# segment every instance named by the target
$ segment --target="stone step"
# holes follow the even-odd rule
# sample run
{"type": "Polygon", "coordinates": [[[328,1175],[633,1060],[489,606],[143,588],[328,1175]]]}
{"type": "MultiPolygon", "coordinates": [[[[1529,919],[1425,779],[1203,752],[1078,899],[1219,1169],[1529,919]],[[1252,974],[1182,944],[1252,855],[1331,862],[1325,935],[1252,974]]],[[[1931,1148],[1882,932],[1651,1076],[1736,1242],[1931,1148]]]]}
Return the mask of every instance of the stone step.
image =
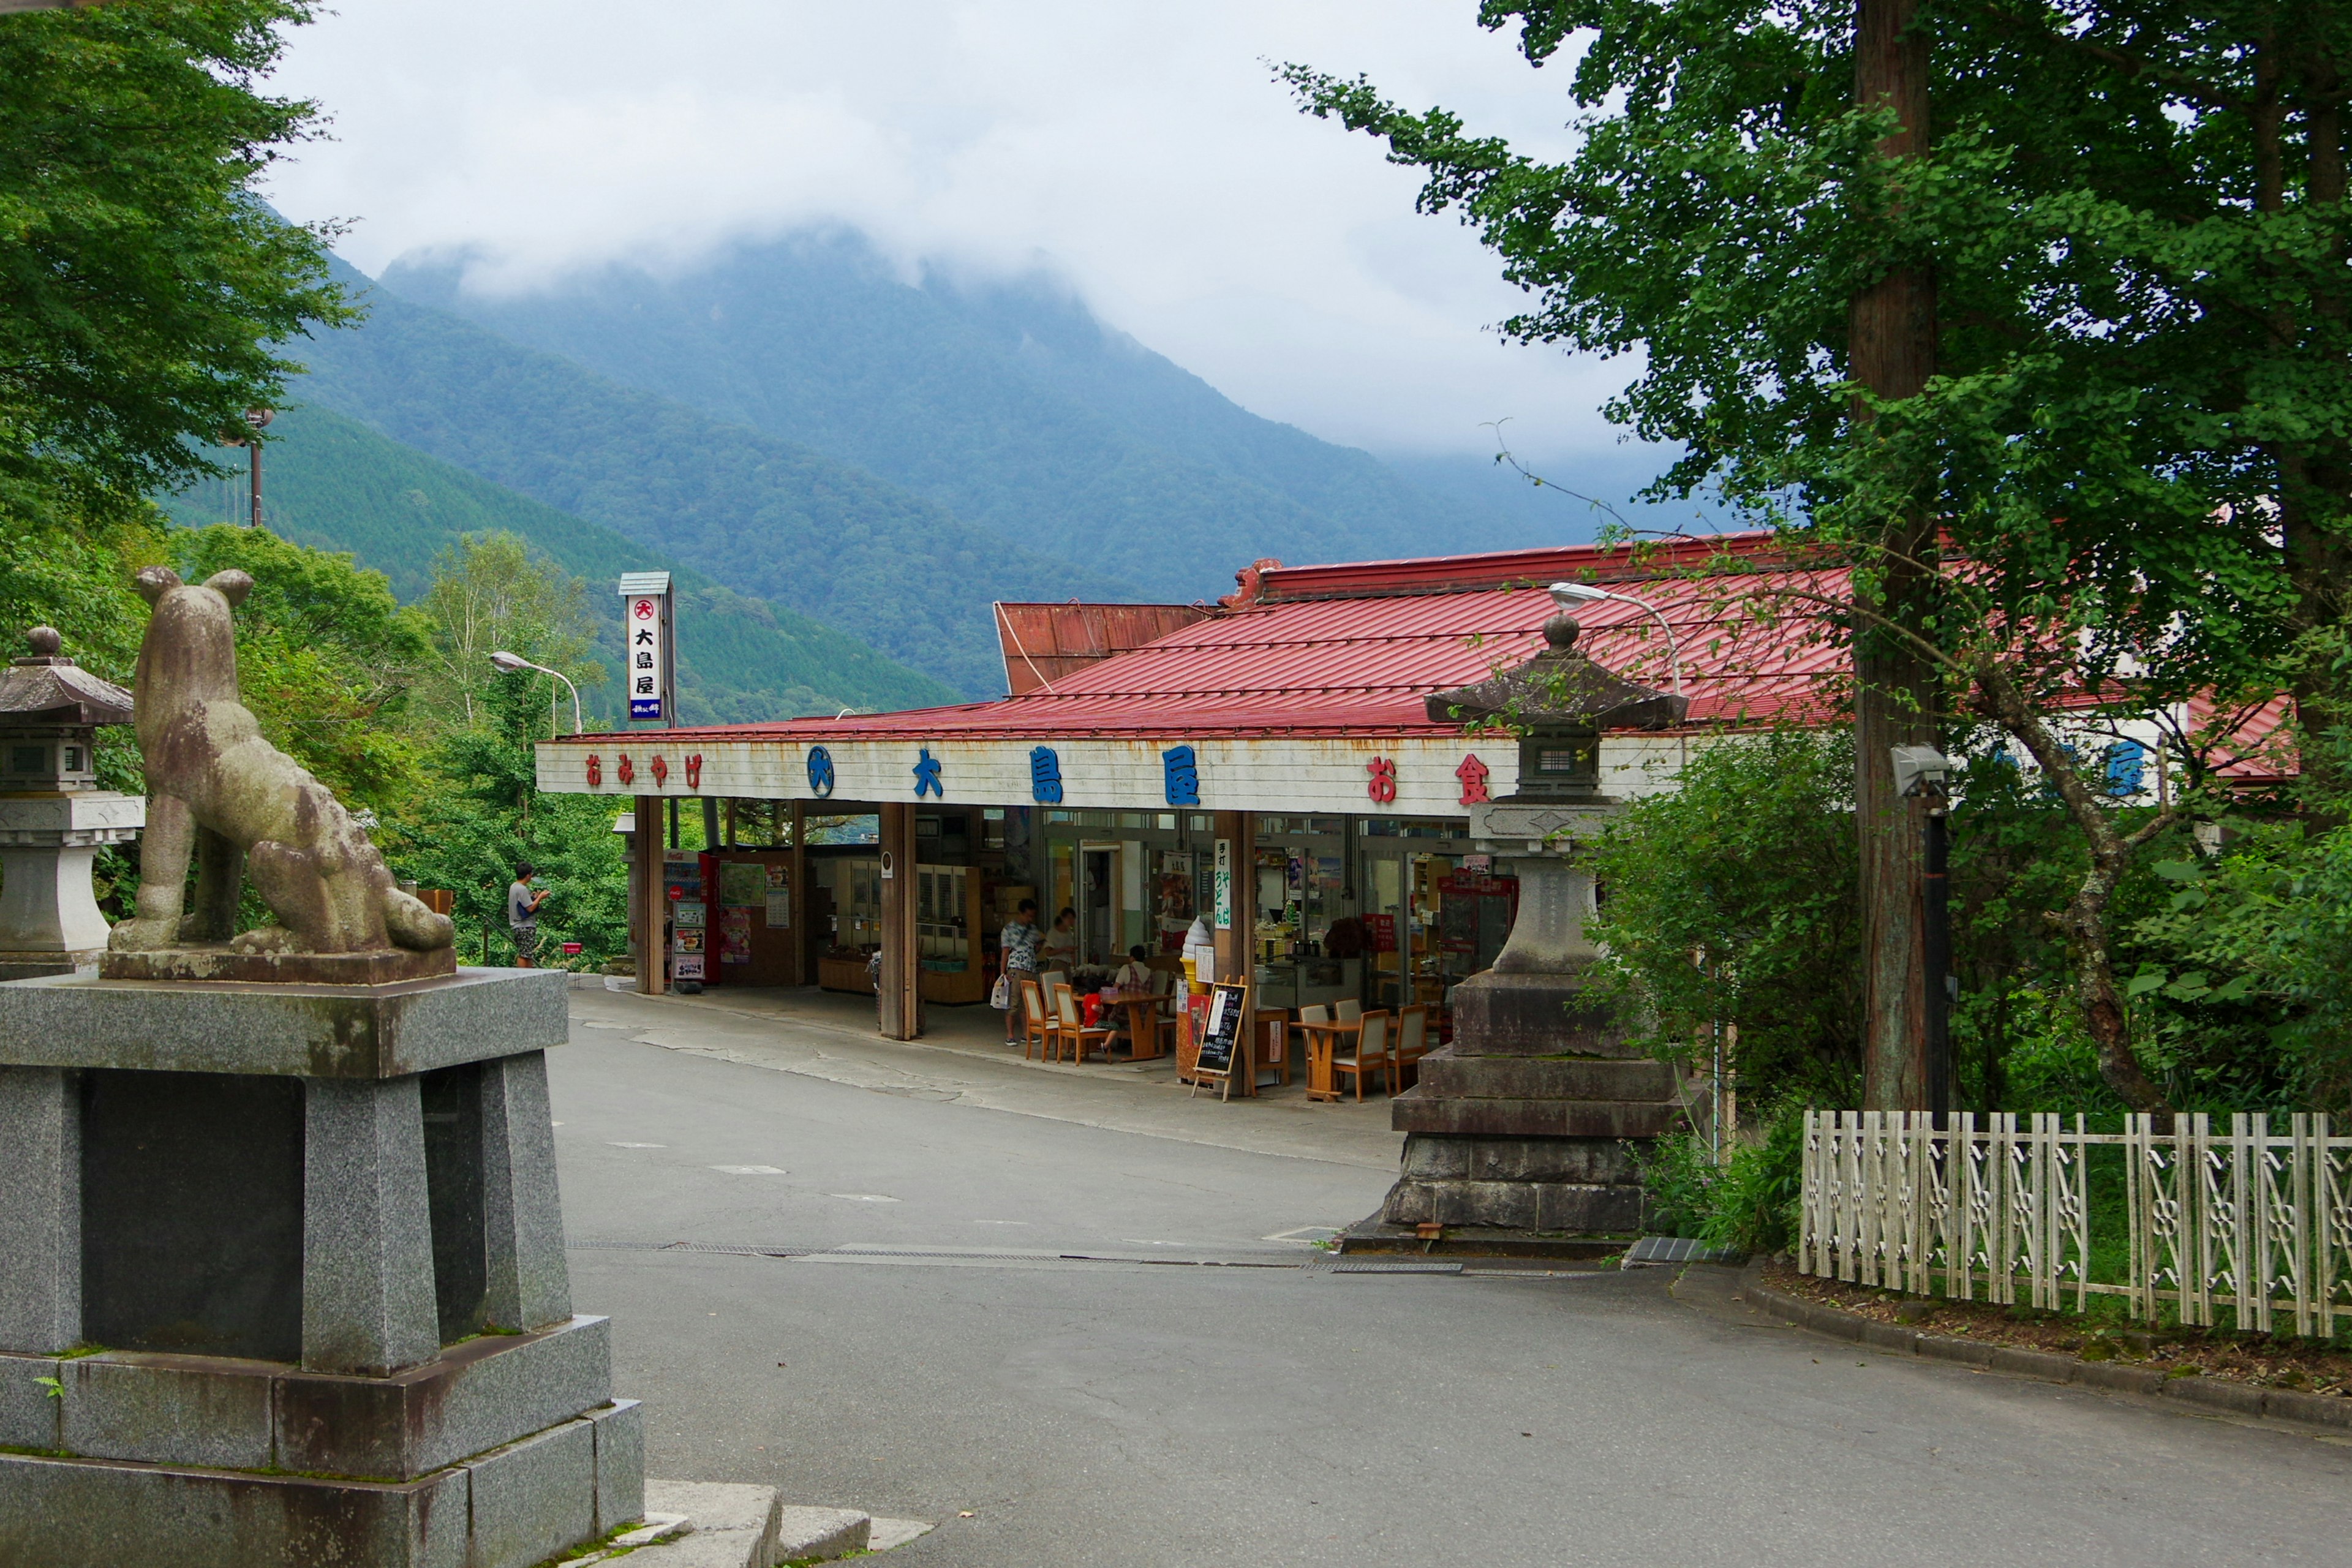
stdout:
{"type": "Polygon", "coordinates": [[[1434,1223],[1450,1226],[1483,1226],[1497,1230],[1551,1233],[1623,1233],[1640,1228],[1643,1193],[1639,1185],[1482,1181],[1416,1182],[1408,1178],[1396,1183],[1386,1202],[1381,1218],[1396,1226],[1434,1223]]]}
{"type": "Polygon", "coordinates": [[[1586,1058],[1464,1057],[1450,1046],[1426,1055],[1419,1066],[1421,1094],[1429,1099],[1468,1098],[1518,1099],[1591,1101],[1670,1102],[1675,1098],[1676,1079],[1671,1067],[1653,1059],[1612,1059],[1586,1058]]]}
{"type": "Polygon", "coordinates": [[[1674,1130],[1684,1120],[1679,1107],[1672,1102],[1580,1100],[1490,1097],[1433,1097],[1417,1084],[1391,1100],[1391,1125],[1395,1131],[1464,1135],[1538,1136],[1616,1139],[1660,1137],[1674,1130]]]}
{"type": "Polygon", "coordinates": [[[604,1551],[570,1561],[563,1568],[589,1568],[625,1546],[629,1568],[771,1568],[779,1563],[832,1560],[899,1545],[929,1531],[929,1524],[917,1521],[876,1521],[860,1510],[783,1505],[774,1489],[753,1485],[646,1480],[646,1489],[649,1536],[617,1539],[604,1551]]]}

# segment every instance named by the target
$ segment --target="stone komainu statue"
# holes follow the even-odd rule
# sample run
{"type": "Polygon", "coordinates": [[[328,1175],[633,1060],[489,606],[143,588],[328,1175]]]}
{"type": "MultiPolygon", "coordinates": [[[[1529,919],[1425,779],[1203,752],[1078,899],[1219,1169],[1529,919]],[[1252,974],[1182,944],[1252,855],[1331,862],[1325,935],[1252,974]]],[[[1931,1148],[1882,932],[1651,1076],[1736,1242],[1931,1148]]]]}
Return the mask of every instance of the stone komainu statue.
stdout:
{"type": "Polygon", "coordinates": [[[394,946],[429,952],[453,944],[453,922],[398,889],[376,848],[327,787],[263,738],[254,717],[239,700],[232,612],[254,586],[247,573],[229,569],[193,585],[164,567],[141,571],[137,587],[153,608],[136,666],[134,714],[150,798],[135,918],[114,927],[109,945],[118,952],[149,952],[230,938],[238,951],[333,954],[376,952],[394,946]],[[247,876],[279,923],[240,934],[235,931],[243,879],[247,876]],[[191,856],[198,868],[194,909],[183,908],[191,856]]]}

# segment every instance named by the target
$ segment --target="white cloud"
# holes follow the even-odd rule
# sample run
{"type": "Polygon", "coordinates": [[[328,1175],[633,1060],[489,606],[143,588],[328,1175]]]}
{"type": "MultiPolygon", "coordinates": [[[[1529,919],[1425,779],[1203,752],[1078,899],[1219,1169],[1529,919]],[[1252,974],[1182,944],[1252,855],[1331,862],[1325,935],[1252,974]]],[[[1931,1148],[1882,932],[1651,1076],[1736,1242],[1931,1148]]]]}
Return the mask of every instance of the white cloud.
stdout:
{"type": "Polygon", "coordinates": [[[337,135],[278,171],[271,195],[291,216],[357,219],[345,253],[371,271],[405,251],[466,246],[489,258],[478,282],[520,289],[569,267],[625,257],[680,265],[721,241],[818,225],[854,226],[899,258],[1001,273],[1045,266],[1066,277],[1100,314],[1257,411],[1334,439],[1387,449],[1480,450],[1483,421],[1513,416],[1515,439],[1555,461],[1614,441],[1593,410],[1627,371],[1503,343],[1489,329],[1525,298],[1498,280],[1496,261],[1449,219],[1413,216],[1414,174],[1385,163],[1375,142],[1299,115],[1265,62],[1295,59],[1372,79],[1407,105],[1445,104],[1528,148],[1564,149],[1566,69],[1530,70],[1507,37],[1479,31],[1469,0],[1203,0],[1178,8],[1032,0],[669,0],[661,5],[595,0],[407,0],[348,7],[298,35],[279,86],[322,100],[337,135]]]}

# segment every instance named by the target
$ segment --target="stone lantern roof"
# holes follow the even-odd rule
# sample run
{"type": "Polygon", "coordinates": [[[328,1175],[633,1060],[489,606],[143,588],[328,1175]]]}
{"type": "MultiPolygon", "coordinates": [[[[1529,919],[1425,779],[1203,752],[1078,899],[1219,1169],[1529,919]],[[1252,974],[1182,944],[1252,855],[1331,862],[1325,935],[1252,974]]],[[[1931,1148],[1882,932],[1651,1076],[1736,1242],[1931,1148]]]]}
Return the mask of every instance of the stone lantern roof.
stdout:
{"type": "Polygon", "coordinates": [[[26,725],[90,727],[128,722],[132,719],[132,693],[80,669],[72,658],[60,655],[61,638],[56,629],[40,626],[26,635],[30,656],[16,658],[0,675],[0,729],[26,725]]]}
{"type": "Polygon", "coordinates": [[[1685,720],[1689,700],[1625,679],[1574,649],[1580,629],[1574,618],[1561,613],[1544,623],[1546,648],[1518,668],[1470,686],[1435,693],[1426,699],[1426,712],[1433,722],[1467,724],[1493,719],[1538,731],[1587,731],[1670,728],[1685,720]]]}

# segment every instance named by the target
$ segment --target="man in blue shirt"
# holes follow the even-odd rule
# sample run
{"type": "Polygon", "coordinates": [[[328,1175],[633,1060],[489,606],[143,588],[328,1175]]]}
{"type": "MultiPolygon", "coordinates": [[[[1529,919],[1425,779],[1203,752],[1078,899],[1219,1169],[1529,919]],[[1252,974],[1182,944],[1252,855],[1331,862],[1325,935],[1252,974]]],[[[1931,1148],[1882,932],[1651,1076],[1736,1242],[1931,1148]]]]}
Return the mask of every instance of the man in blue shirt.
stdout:
{"type": "Polygon", "coordinates": [[[1025,1037],[1025,993],[1024,983],[1036,980],[1039,934],[1036,923],[1037,906],[1034,900],[1022,900],[1012,921],[1003,928],[999,938],[1002,969],[1007,986],[1006,1042],[1019,1042],[1025,1037]]]}

